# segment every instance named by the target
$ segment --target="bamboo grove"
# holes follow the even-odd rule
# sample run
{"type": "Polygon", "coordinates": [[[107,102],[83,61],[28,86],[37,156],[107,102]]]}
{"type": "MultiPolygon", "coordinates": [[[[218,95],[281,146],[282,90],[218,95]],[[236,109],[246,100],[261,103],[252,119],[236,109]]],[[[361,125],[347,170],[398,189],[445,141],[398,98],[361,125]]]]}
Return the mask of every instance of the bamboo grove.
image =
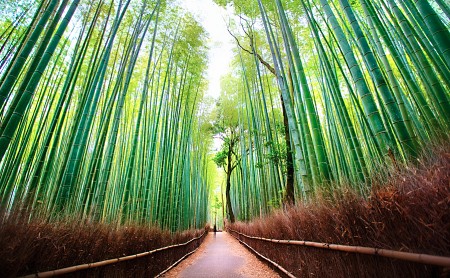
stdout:
{"type": "Polygon", "coordinates": [[[396,0],[214,0],[219,5],[233,7],[237,15],[228,29],[236,44],[232,71],[223,78],[221,95],[212,114],[204,99],[207,38],[202,26],[169,1],[101,0],[51,0],[33,1],[23,0],[9,5],[0,19],[0,206],[4,211],[51,219],[71,216],[88,220],[120,225],[129,223],[154,224],[173,230],[199,227],[208,220],[208,201],[211,197],[211,136],[222,138],[222,148],[212,159],[226,174],[225,200],[228,219],[246,220],[267,214],[284,203],[313,201],[316,193],[325,193],[348,185],[364,196],[371,191],[370,179],[383,164],[393,167],[415,159],[425,145],[438,138],[448,139],[450,124],[450,7],[445,0],[396,0]]]}
{"type": "Polygon", "coordinates": [[[119,225],[130,223],[158,225],[163,228],[174,230],[201,227],[206,222],[208,195],[207,144],[203,144],[198,106],[205,87],[203,76],[206,65],[205,31],[197,22],[174,6],[162,0],[155,1],[107,0],[94,1],[74,0],[42,0],[18,7],[1,20],[0,85],[1,128],[0,147],[0,186],[1,206],[3,210],[29,216],[50,218],[70,217],[119,225]]]}
{"type": "Polygon", "coordinates": [[[404,162],[414,160],[425,144],[437,138],[448,138],[449,125],[450,59],[450,9],[447,1],[377,0],[370,1],[324,0],[291,0],[217,1],[221,6],[231,5],[239,16],[229,26],[231,35],[236,39],[236,47],[233,73],[227,76],[222,84],[223,90],[219,106],[228,101],[226,95],[234,91],[234,108],[239,116],[235,121],[237,142],[232,159],[241,165],[231,175],[231,207],[238,219],[245,220],[270,212],[273,207],[280,207],[289,197],[289,175],[293,176],[296,201],[314,200],[315,191],[326,192],[348,185],[365,196],[371,190],[369,179],[381,165],[395,166],[404,162]],[[291,159],[294,165],[292,171],[288,170],[291,159]]]}

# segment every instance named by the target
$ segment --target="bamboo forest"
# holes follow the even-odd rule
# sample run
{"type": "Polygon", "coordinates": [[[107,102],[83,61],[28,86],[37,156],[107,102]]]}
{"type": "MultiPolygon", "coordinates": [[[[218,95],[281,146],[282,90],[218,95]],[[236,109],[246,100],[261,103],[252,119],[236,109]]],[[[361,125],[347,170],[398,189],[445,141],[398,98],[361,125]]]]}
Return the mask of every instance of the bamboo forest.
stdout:
{"type": "MultiPolygon", "coordinates": [[[[176,277],[165,271],[208,242],[208,231],[222,231],[234,238],[276,266],[280,277],[447,277],[450,273],[450,141],[450,4],[447,0],[37,0],[4,0],[0,2],[0,206],[0,277],[47,277],[46,271],[82,266],[87,270],[73,272],[74,277],[176,277]],[[372,256],[291,245],[275,245],[275,240],[324,243],[425,255],[408,261],[380,258],[381,251],[372,256]],[[143,258],[96,267],[95,263],[144,252],[149,253],[143,258]]],[[[184,274],[179,277],[261,277],[261,275],[236,276],[232,276],[184,274]]]]}

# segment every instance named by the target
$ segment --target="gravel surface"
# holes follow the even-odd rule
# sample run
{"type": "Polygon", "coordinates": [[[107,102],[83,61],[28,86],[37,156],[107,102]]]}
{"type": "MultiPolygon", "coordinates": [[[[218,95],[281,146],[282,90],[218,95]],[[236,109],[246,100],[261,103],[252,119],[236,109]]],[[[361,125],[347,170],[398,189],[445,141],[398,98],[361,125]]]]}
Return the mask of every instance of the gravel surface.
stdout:
{"type": "Polygon", "coordinates": [[[193,278],[212,277],[216,278],[223,277],[243,278],[248,277],[271,278],[280,276],[262,262],[230,235],[225,232],[218,232],[216,235],[209,233],[200,247],[197,251],[163,276],[166,278],[180,277],[185,278],[193,278]]]}

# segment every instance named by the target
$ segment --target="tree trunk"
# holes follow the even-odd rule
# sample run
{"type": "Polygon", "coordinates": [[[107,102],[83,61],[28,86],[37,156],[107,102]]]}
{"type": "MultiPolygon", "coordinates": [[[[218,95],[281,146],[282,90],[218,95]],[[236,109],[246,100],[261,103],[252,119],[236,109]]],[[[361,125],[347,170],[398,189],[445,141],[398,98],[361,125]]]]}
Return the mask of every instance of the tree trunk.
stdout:
{"type": "Polygon", "coordinates": [[[286,189],[283,202],[283,205],[286,206],[295,204],[294,191],[294,166],[291,146],[289,129],[288,120],[285,109],[285,105],[282,96],[280,95],[282,105],[283,119],[284,129],[285,133],[286,155],[286,185],[285,189],[286,189]]]}
{"type": "Polygon", "coordinates": [[[227,164],[227,168],[226,175],[227,173],[226,190],[226,197],[227,207],[227,211],[229,215],[230,222],[233,223],[235,222],[235,218],[232,207],[231,202],[230,194],[231,180],[231,174],[233,169],[231,164],[232,162],[232,150],[233,146],[231,142],[230,143],[229,149],[228,152],[227,156],[228,154],[227,160],[228,158],[227,164]]]}
{"type": "Polygon", "coordinates": [[[231,203],[230,194],[230,190],[231,184],[230,180],[231,178],[231,174],[229,173],[227,173],[227,177],[226,194],[227,209],[229,216],[230,222],[233,223],[235,222],[235,218],[232,207],[231,203]]]}
{"type": "MultiPolygon", "coordinates": [[[[294,186],[294,178],[295,174],[294,169],[294,164],[291,146],[290,137],[289,124],[287,115],[285,105],[282,94],[280,94],[281,104],[282,104],[283,122],[285,134],[286,152],[286,179],[287,177],[286,184],[286,189],[283,201],[283,205],[292,205],[295,203],[294,186]]],[[[276,70],[260,56],[252,46],[252,50],[255,54],[260,62],[276,77],[276,70]]],[[[289,72],[289,77],[292,84],[292,79],[289,72]]]]}

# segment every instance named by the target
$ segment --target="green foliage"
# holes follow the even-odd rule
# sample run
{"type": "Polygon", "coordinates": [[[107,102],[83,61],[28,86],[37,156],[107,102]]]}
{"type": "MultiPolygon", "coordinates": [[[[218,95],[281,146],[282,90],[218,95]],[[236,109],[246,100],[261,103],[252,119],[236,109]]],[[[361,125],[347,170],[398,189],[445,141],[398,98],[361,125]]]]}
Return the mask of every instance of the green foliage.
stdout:
{"type": "Polygon", "coordinates": [[[223,204],[222,203],[221,201],[220,203],[218,196],[216,195],[215,194],[213,203],[212,207],[216,210],[217,210],[221,209],[223,204]]]}
{"type": "Polygon", "coordinates": [[[276,196],[268,201],[268,205],[272,210],[276,210],[281,208],[282,204],[282,198],[279,196],[283,196],[284,192],[283,190],[280,190],[276,196]]]}
{"type": "Polygon", "coordinates": [[[40,1],[28,0],[20,0],[16,1],[1,1],[0,4],[0,17],[3,23],[4,22],[12,22],[19,15],[25,11],[35,8],[40,1]]]}
{"type": "Polygon", "coordinates": [[[213,160],[219,168],[220,167],[225,168],[225,167],[227,164],[227,150],[223,149],[218,152],[217,152],[213,158],[213,160]]]}

